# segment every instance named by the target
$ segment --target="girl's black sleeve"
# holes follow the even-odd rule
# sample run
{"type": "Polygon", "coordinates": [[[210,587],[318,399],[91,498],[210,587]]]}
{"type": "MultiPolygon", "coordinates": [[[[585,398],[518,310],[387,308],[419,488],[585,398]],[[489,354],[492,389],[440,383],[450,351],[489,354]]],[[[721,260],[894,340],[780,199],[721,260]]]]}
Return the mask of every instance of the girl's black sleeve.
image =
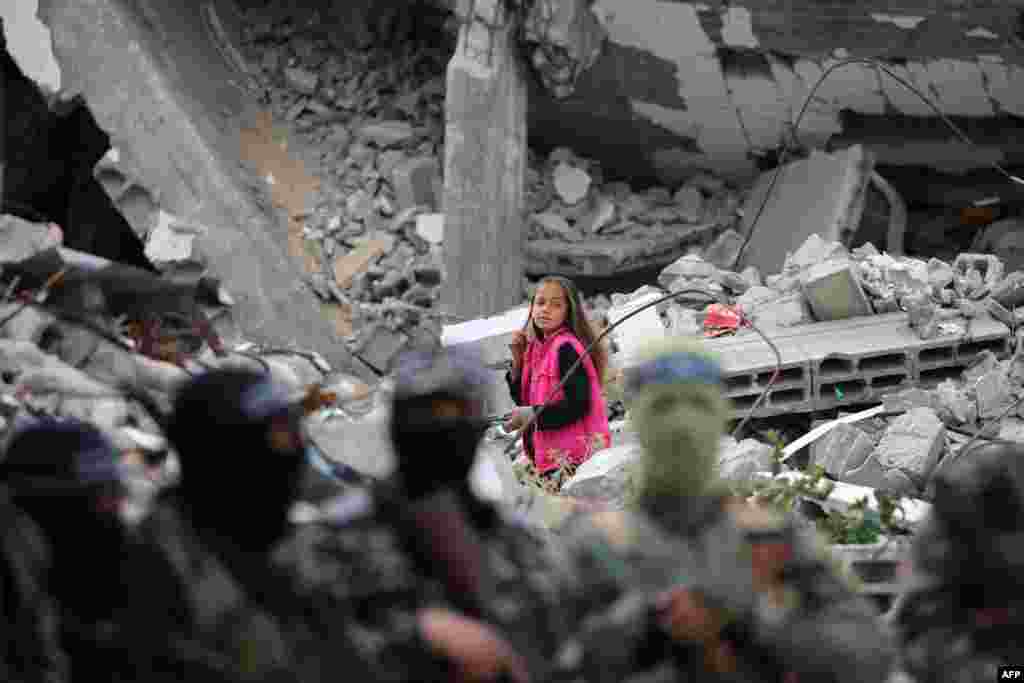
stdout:
{"type": "MultiPolygon", "coordinates": [[[[582,362],[574,371],[563,387],[564,396],[563,400],[550,402],[537,419],[537,429],[544,431],[552,430],[565,427],[583,418],[589,409],[591,387],[589,379],[582,362]]],[[[558,350],[558,360],[560,377],[564,378],[580,357],[571,343],[563,343],[558,350]]]]}
{"type": "Polygon", "coordinates": [[[521,385],[522,383],[521,368],[514,368],[506,372],[506,381],[508,385],[511,397],[514,403],[518,406],[524,405],[521,396],[521,385]]]}

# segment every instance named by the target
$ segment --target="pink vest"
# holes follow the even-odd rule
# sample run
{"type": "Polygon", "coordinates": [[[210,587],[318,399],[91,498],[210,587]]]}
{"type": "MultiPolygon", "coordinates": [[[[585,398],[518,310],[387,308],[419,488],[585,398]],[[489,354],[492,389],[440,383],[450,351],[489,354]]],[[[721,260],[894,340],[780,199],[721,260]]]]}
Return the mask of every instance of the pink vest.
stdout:
{"type": "MultiPolygon", "coordinates": [[[[582,365],[589,379],[590,393],[589,411],[583,418],[563,428],[550,431],[531,430],[533,437],[534,464],[539,473],[555,470],[564,459],[576,465],[583,463],[595,452],[610,446],[610,435],[605,402],[594,364],[589,355],[584,355],[584,346],[569,329],[564,327],[546,339],[531,341],[524,355],[521,390],[524,404],[535,406],[542,405],[560,381],[558,351],[562,344],[569,342],[583,360],[582,365]]],[[[553,403],[564,399],[564,390],[560,389],[549,401],[553,403]]]]}

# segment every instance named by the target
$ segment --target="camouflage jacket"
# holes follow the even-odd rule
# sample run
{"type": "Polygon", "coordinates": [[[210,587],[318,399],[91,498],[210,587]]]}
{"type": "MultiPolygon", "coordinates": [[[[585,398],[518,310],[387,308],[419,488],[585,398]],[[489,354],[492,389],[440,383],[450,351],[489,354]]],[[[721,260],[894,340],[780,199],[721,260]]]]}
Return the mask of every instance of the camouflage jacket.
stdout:
{"type": "MultiPolygon", "coordinates": [[[[299,531],[286,562],[304,564],[298,574],[307,578],[310,593],[329,590],[336,605],[346,605],[356,617],[347,623],[368,633],[402,633],[415,607],[446,603],[496,627],[526,660],[533,681],[561,680],[574,665],[560,666],[556,660],[585,615],[598,605],[606,609],[610,594],[590,589],[583,574],[573,567],[570,556],[543,535],[484,503],[470,501],[468,514],[475,536],[476,547],[469,552],[478,552],[484,569],[477,602],[460,599],[447,585],[444,569],[437,560],[420,556],[409,536],[410,521],[395,510],[386,489],[350,493],[339,500],[333,512],[325,519],[299,531]]],[[[420,663],[408,659],[415,680],[431,680],[426,671],[446,680],[446,670],[420,658],[420,663]]],[[[377,680],[401,680],[402,672],[395,672],[377,680]]],[[[380,670],[386,670],[384,654],[374,657],[380,670]]],[[[457,557],[468,562],[466,547],[457,557]]],[[[349,638],[361,638],[357,630],[349,638]]]]}
{"type": "Polygon", "coordinates": [[[846,682],[884,680],[892,667],[894,652],[879,623],[877,611],[841,580],[823,551],[782,521],[763,514],[736,514],[719,499],[708,499],[687,507],[680,500],[649,510],[650,516],[637,513],[606,513],[603,518],[577,516],[564,528],[567,544],[593,574],[605,571],[605,584],[616,586],[621,597],[605,616],[590,619],[578,637],[578,649],[586,674],[580,682],[649,680],[649,674],[631,679],[627,671],[656,671],[660,680],[720,680],[775,681],[799,679],[846,682]],[[718,637],[733,654],[733,667],[713,673],[707,670],[703,645],[669,642],[655,622],[650,600],[656,592],[674,585],[688,585],[727,615],[727,625],[718,637]],[[762,541],[783,542],[788,549],[778,598],[771,603],[754,589],[751,574],[752,547],[762,541]],[[631,633],[632,640],[618,639],[619,650],[612,649],[610,633],[631,633]],[[668,563],[670,571],[657,570],[668,563]],[[633,527],[646,529],[638,535],[633,527]]]}
{"type": "Polygon", "coordinates": [[[0,654],[0,680],[16,683],[60,683],[69,679],[68,665],[60,644],[58,607],[46,591],[44,576],[50,561],[49,548],[37,526],[9,500],[6,494],[0,494],[0,510],[4,511],[0,534],[0,608],[3,620],[3,650],[0,654]]]}
{"type": "Polygon", "coordinates": [[[1020,665],[1024,651],[1024,603],[1005,604],[993,609],[975,610],[957,606],[957,596],[962,591],[955,586],[937,585],[924,589],[907,590],[899,599],[893,611],[892,620],[901,638],[902,669],[917,683],[978,683],[995,680],[999,665],[1020,665]]]}

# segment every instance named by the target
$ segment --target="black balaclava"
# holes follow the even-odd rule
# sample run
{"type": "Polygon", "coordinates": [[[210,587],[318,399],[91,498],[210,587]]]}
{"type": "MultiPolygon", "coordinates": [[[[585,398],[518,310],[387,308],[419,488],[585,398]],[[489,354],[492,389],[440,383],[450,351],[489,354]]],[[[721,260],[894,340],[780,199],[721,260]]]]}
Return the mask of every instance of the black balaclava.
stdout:
{"type": "Polygon", "coordinates": [[[300,442],[284,447],[271,443],[273,424],[285,425],[296,435],[300,434],[301,410],[292,403],[282,388],[265,375],[241,370],[216,370],[199,376],[182,389],[176,399],[166,433],[180,460],[181,478],[177,491],[184,509],[198,531],[215,535],[247,552],[265,552],[287,532],[288,512],[296,498],[306,464],[304,447],[300,442]]]}
{"type": "Polygon", "coordinates": [[[1024,445],[988,444],[961,455],[935,478],[936,492],[930,526],[940,543],[926,543],[924,538],[915,543],[914,563],[917,570],[948,584],[961,585],[965,606],[976,607],[1008,599],[1011,592],[1018,600],[1024,597],[1018,588],[1020,572],[1024,570],[1024,445]]]}
{"type": "Polygon", "coordinates": [[[469,474],[488,424],[480,415],[487,378],[482,366],[476,357],[467,352],[443,351],[413,351],[400,358],[397,369],[390,433],[397,460],[398,475],[406,494],[414,500],[429,496],[443,489],[455,490],[470,506],[476,500],[469,490],[469,474]],[[462,414],[449,416],[437,414],[437,406],[444,403],[458,404],[462,414]]]}
{"type": "Polygon", "coordinates": [[[121,570],[129,545],[127,532],[119,515],[119,504],[126,495],[116,450],[97,428],[77,421],[47,418],[36,421],[15,434],[0,465],[0,482],[9,487],[13,501],[33,519],[45,535],[52,549],[54,564],[48,581],[55,597],[83,619],[100,619],[109,616],[121,588],[121,570]]]}

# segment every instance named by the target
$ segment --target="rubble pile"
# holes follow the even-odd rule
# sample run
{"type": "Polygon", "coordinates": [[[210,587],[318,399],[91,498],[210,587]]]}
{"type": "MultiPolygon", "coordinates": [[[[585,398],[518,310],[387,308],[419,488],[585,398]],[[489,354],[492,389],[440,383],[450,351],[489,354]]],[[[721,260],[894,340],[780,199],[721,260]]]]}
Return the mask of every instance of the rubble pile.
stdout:
{"type": "Polygon", "coordinates": [[[712,250],[724,261],[729,257],[722,247],[732,241],[736,222],[742,196],[718,177],[699,172],[678,188],[654,187],[635,193],[628,183],[620,181],[605,182],[600,163],[577,156],[570,148],[553,149],[546,158],[531,152],[527,178],[527,268],[535,273],[562,272],[569,275],[588,270],[587,262],[567,267],[564,260],[596,260],[590,266],[593,275],[609,275],[612,269],[627,270],[658,262],[667,253],[680,253],[688,247],[708,246],[719,234],[719,246],[712,250]],[[603,264],[594,258],[606,255],[603,264]]]}
{"type": "Polygon", "coordinates": [[[728,303],[765,331],[820,321],[828,321],[902,311],[908,312],[910,324],[922,340],[945,335],[962,335],[968,332],[971,319],[989,315],[1015,328],[1020,314],[1011,312],[1020,303],[1024,272],[1004,276],[1003,264],[994,256],[982,254],[960,254],[952,264],[933,258],[928,261],[879,253],[871,243],[849,250],[838,242],[826,242],[814,234],[787,258],[783,271],[763,277],[753,265],[738,273],[721,266],[731,259],[720,259],[715,244],[701,254],[695,251],[680,258],[660,272],[657,287],[645,287],[629,295],[594,298],[590,303],[596,309],[605,310],[652,293],[687,292],[657,308],[671,334],[699,334],[703,329],[710,336],[743,330],[706,321],[710,313],[721,312],[721,307],[710,308],[709,296],[728,303]]]}
{"type": "Polygon", "coordinates": [[[199,285],[185,283],[61,247],[61,235],[51,225],[31,222],[7,215],[0,217],[0,232],[5,236],[0,261],[0,442],[22,421],[34,416],[72,417],[92,423],[109,436],[130,462],[142,466],[145,455],[166,452],[156,412],[167,414],[174,392],[191,376],[213,368],[242,367],[267,372],[307,403],[310,414],[331,406],[361,413],[365,402],[372,399],[371,388],[355,378],[336,372],[317,354],[285,349],[263,348],[241,341],[221,339],[211,325],[230,299],[215,282],[205,280],[199,285]]]}
{"type": "MultiPolygon", "coordinates": [[[[322,183],[316,201],[304,219],[303,235],[315,266],[308,282],[320,299],[351,308],[351,348],[377,369],[385,372],[395,354],[412,341],[436,336],[442,321],[436,305],[443,273],[444,220],[442,201],[445,71],[451,48],[405,40],[399,49],[372,47],[360,51],[337,43],[314,26],[302,27],[285,15],[272,22],[253,12],[247,31],[247,59],[258,68],[269,106],[277,119],[289,122],[305,145],[318,151],[316,174],[322,183]]],[[[679,252],[681,243],[707,244],[721,231],[734,227],[742,197],[718,178],[700,173],[678,189],[659,187],[636,193],[625,182],[605,182],[599,165],[560,147],[546,156],[531,152],[527,174],[527,254],[549,254],[552,244],[612,244],[611,265],[640,267],[666,250],[679,252]]],[[[533,257],[535,274],[557,272],[550,262],[533,257]]],[[[452,32],[451,17],[438,35],[452,32]]]]}

